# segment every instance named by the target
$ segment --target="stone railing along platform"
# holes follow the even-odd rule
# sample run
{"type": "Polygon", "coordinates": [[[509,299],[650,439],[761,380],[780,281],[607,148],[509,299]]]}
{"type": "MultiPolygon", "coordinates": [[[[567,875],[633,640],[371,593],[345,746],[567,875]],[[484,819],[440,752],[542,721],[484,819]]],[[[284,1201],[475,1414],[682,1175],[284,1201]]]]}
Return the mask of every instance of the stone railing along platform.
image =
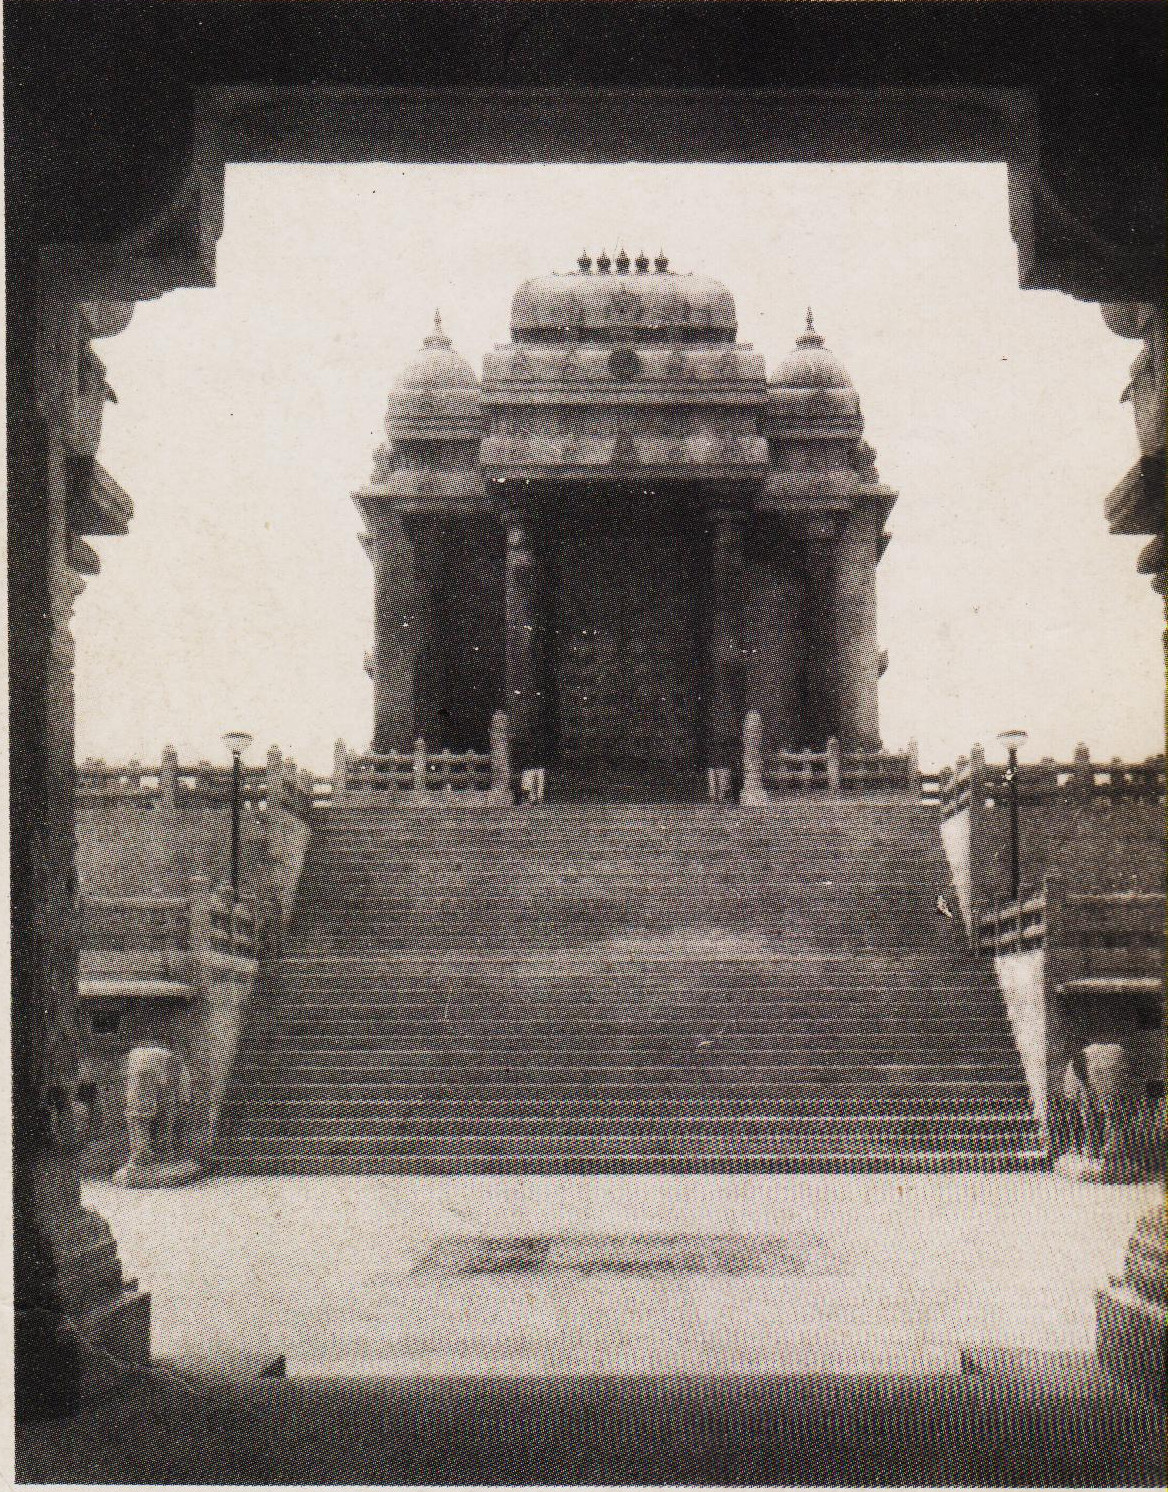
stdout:
{"type": "MultiPolygon", "coordinates": [[[[159,765],[144,765],[134,760],[125,765],[112,765],[90,757],[75,768],[75,790],[79,803],[98,801],[133,802],[171,808],[209,804],[230,804],[234,785],[232,768],[203,761],[193,765],[181,765],[173,748],[165,748],[159,765]]],[[[298,769],[293,759],[283,757],[277,746],[269,749],[266,764],[241,767],[241,800],[263,814],[273,802],[292,814],[306,818],[313,804],[314,778],[309,769],[298,769]]]]}
{"type": "Polygon", "coordinates": [[[492,717],[490,752],[429,751],[423,738],[416,739],[412,752],[352,753],[341,739],[335,745],[333,778],[316,780],[314,791],[316,801],[331,801],[333,805],[391,802],[422,807],[454,802],[465,804],[513,803],[507,716],[501,710],[492,717]]]}
{"type": "Polygon", "coordinates": [[[1123,1046],[1152,1103],[1162,1101],[1165,1071],[1163,1008],[1166,900],[1163,892],[1077,892],[1068,890],[1061,874],[1048,874],[1040,890],[1024,890],[1017,900],[975,908],[972,942],[976,951],[992,955],[1038,1114],[1055,1153],[1067,1148],[1069,1137],[1061,1110],[1061,1079],[1073,1053],[1094,1042],[1117,1042],[1123,1046]]]}
{"type": "Polygon", "coordinates": [[[226,1083],[258,971],[256,913],[251,899],[235,899],[229,886],[212,887],[206,877],[194,877],[189,897],[87,896],[81,899],[80,995],[83,1025],[83,1059],[100,1118],[83,1159],[83,1167],[89,1174],[109,1174],[126,1158],[127,1145],[123,1064],[128,1053],[141,1043],[162,1038],[182,1058],[192,1077],[189,1140],[195,1155],[205,1155],[214,1139],[226,1083]]]}
{"type": "MultiPolygon", "coordinates": [[[[1126,763],[1117,758],[1107,763],[1093,763],[1086,745],[1077,746],[1072,762],[1058,762],[1049,757],[1037,763],[1020,763],[1018,769],[1018,794],[1021,803],[1038,804],[1076,799],[1082,802],[1107,802],[1141,800],[1164,801],[1165,791],[1165,757],[1155,756],[1139,763],[1126,763]]],[[[961,756],[953,768],[944,768],[938,775],[942,819],[949,819],[968,807],[993,807],[1007,802],[1009,791],[1005,765],[987,764],[983,748],[975,744],[968,758],[961,756]]]]}
{"type": "MultiPolygon", "coordinates": [[[[114,954],[221,955],[254,961],[257,949],[255,903],[249,898],[234,898],[229,885],[213,888],[205,877],[195,877],[189,897],[155,896],[81,896],[80,901],[80,939],[83,961],[92,968],[99,961],[85,955],[114,954]]],[[[93,982],[82,977],[82,998],[105,998],[109,992],[93,989],[93,982]]],[[[184,967],[182,961],[171,960],[167,966],[174,972],[184,967]]],[[[125,997],[133,998],[132,980],[128,982],[125,997]]]]}
{"type": "Polygon", "coordinates": [[[780,750],[767,753],[764,748],[762,718],[756,710],[746,715],[743,732],[743,785],[739,800],[743,806],[761,806],[776,797],[793,794],[837,796],[843,794],[891,795],[927,801],[938,801],[939,781],[937,774],[921,773],[915,741],[902,753],[844,751],[836,738],[829,737],[822,752],[780,750]]]}

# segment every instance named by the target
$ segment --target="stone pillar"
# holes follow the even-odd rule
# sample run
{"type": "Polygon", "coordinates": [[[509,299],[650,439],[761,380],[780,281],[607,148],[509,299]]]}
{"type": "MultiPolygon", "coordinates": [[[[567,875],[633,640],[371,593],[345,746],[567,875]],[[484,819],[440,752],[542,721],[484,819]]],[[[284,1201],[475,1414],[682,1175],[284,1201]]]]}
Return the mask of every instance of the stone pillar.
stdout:
{"type": "Polygon", "coordinates": [[[738,767],[745,708],[745,659],[744,640],[746,580],[745,575],[744,533],[747,515],[740,507],[713,505],[709,511],[710,557],[707,656],[707,740],[708,766],[716,768],[738,767]]]}
{"type": "Polygon", "coordinates": [[[346,744],[343,739],[338,738],[334,747],[333,783],[332,798],[333,802],[339,804],[343,803],[347,796],[347,774],[348,760],[346,744]]]}
{"type": "Polygon", "coordinates": [[[509,804],[513,803],[511,781],[509,725],[507,714],[498,709],[492,716],[490,730],[491,777],[489,795],[491,802],[509,804]]]}
{"type": "Polygon", "coordinates": [[[908,742],[906,750],[907,765],[906,770],[906,789],[911,799],[919,801],[922,795],[922,791],[918,741],[914,738],[908,742]]]}
{"type": "Polygon", "coordinates": [[[794,744],[822,749],[828,736],[836,734],[838,727],[835,670],[834,545],[836,521],[830,514],[806,521],[804,554],[807,579],[806,614],[807,646],[802,695],[802,717],[799,722],[798,739],[794,744]]]}
{"type": "Polygon", "coordinates": [[[533,541],[533,520],[529,509],[511,506],[506,512],[505,602],[506,712],[508,717],[514,765],[521,769],[547,765],[542,759],[544,747],[544,666],[539,563],[533,541]]]}
{"type": "Polygon", "coordinates": [[[756,709],[751,709],[746,716],[743,729],[742,784],[739,801],[742,806],[764,806],[768,802],[763,773],[763,724],[760,712],[756,709]]]}
{"type": "Polygon", "coordinates": [[[983,747],[976,743],[971,747],[969,761],[968,847],[970,894],[974,918],[978,908],[985,905],[990,898],[990,888],[997,897],[997,877],[993,870],[985,803],[985,756],[983,747]]]}
{"type": "Polygon", "coordinates": [[[1075,748],[1073,760],[1074,769],[1073,790],[1076,797],[1082,802],[1091,803],[1094,792],[1094,774],[1089,749],[1084,743],[1078,743],[1075,748]]]}
{"type": "Polygon", "coordinates": [[[412,793],[415,804],[424,805],[428,802],[427,772],[427,749],[423,737],[417,737],[413,744],[412,773],[412,793]]]}
{"type": "Polygon", "coordinates": [[[869,507],[857,508],[848,518],[834,546],[832,593],[836,730],[844,751],[867,751],[880,749],[878,705],[879,654],[876,611],[876,569],[882,514],[869,507]]]}
{"type": "Polygon", "coordinates": [[[840,742],[835,736],[829,736],[826,742],[826,763],[827,791],[830,797],[838,797],[841,791],[842,773],[842,754],[840,742]]]}
{"type": "Polygon", "coordinates": [[[63,435],[76,424],[77,368],[86,343],[76,304],[38,288],[36,259],[25,252],[9,260],[8,465],[10,511],[18,517],[9,534],[12,1014],[12,1065],[15,1401],[18,1420],[63,1413],[76,1407],[79,1389],[79,1346],[65,1319],[75,1319],[88,1339],[120,1343],[122,1353],[144,1362],[149,1352],[149,1297],[125,1289],[113,1236],[101,1218],[81,1205],[78,1158],[83,1141],[74,1119],[80,1036],[78,985],[79,904],[75,863],[73,645],[69,618],[83,582],[70,565],[70,471],[76,455],[63,435]]]}
{"type": "Polygon", "coordinates": [[[415,676],[420,618],[417,604],[414,547],[396,511],[379,514],[368,544],[375,571],[375,643],[373,659],[374,701],[373,750],[379,752],[410,750],[415,730],[415,676]]]}
{"type": "Polygon", "coordinates": [[[159,798],[161,811],[173,815],[177,805],[177,793],[178,761],[174,746],[167,745],[162,752],[159,779],[159,798]]]}

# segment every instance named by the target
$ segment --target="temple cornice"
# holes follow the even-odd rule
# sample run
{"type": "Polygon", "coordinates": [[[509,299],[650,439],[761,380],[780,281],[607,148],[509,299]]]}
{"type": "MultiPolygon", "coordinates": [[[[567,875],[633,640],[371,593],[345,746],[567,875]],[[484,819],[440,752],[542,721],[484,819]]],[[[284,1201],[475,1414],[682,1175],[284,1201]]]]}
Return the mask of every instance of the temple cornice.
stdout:
{"type": "Polygon", "coordinates": [[[719,436],[708,433],[672,438],[624,432],[606,436],[576,436],[489,437],[482,442],[480,464],[485,477],[525,475],[531,477],[581,477],[591,479],[606,475],[625,482],[649,475],[662,479],[688,479],[718,471],[761,481],[766,475],[768,459],[767,443],[759,436],[731,434],[719,436]]]}

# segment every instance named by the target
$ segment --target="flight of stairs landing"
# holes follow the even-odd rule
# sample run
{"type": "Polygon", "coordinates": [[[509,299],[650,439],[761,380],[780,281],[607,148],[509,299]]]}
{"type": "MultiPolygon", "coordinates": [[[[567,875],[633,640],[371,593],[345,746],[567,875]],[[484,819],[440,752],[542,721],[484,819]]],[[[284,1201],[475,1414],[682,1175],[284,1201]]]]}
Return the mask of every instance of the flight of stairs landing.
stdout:
{"type": "Polygon", "coordinates": [[[264,969],[230,1082],[216,1150],[219,1169],[239,1173],[453,1173],[954,1170],[1018,1169],[1044,1163],[1018,1055],[990,961],[973,959],[956,927],[935,913],[936,892],[949,882],[935,807],[913,803],[787,801],[762,810],[699,805],[561,803],[519,808],[333,808],[322,811],[304,869],[284,956],[264,969]]]}

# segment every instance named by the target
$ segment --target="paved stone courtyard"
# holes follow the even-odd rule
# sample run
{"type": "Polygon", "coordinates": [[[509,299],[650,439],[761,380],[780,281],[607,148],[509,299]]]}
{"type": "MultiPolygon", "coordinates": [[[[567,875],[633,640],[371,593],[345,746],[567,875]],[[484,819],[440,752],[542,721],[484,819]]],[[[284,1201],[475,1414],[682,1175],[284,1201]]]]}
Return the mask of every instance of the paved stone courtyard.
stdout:
{"type": "Polygon", "coordinates": [[[127,1272],[152,1293],[154,1354],[181,1367],[253,1375],[261,1359],[284,1353],[289,1375],[409,1376],[642,1373],[913,1373],[957,1370],[963,1350],[1087,1354],[1094,1343],[1094,1290],[1120,1269],[1130,1228],[1159,1195],[1156,1187],[1083,1188],[1048,1175],[821,1175],[732,1177],[217,1178],[176,1191],[142,1192],[89,1183],[84,1199],[111,1222],[127,1272]]]}

